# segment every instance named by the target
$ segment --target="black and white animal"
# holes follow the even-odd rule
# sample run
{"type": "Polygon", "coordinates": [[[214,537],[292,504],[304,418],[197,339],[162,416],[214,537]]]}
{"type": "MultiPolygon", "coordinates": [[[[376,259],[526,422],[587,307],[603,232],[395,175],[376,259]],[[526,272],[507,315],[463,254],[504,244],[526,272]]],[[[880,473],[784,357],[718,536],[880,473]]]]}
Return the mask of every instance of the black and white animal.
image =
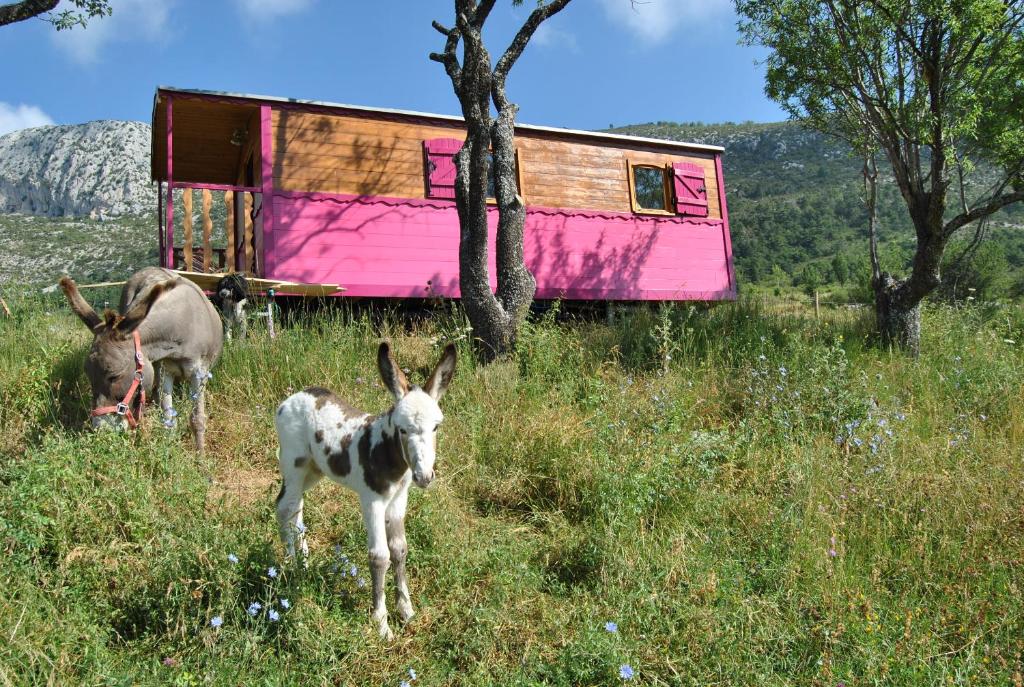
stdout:
{"type": "Polygon", "coordinates": [[[221,278],[216,285],[213,301],[222,313],[224,339],[231,340],[232,336],[232,329],[238,329],[240,339],[245,339],[247,332],[247,321],[244,309],[249,295],[248,283],[242,273],[230,273],[221,278]]]}
{"type": "Polygon", "coordinates": [[[396,403],[387,411],[375,417],[353,408],[323,387],[310,387],[289,397],[278,407],[276,417],[282,485],[277,501],[277,519],[289,558],[295,555],[296,538],[304,556],[308,554],[303,517],[303,494],[326,476],[354,491],[358,496],[367,533],[373,597],[372,616],[381,637],[390,640],[394,636],[388,624],[384,588],[389,561],[394,567],[398,611],[403,622],[414,615],[405,573],[407,545],[403,526],[410,483],[425,489],[435,477],[436,433],[444,417],[438,405],[456,370],[456,348],[450,343],[423,387],[411,386],[392,356],[388,343],[380,344],[377,361],[380,375],[396,403]]]}

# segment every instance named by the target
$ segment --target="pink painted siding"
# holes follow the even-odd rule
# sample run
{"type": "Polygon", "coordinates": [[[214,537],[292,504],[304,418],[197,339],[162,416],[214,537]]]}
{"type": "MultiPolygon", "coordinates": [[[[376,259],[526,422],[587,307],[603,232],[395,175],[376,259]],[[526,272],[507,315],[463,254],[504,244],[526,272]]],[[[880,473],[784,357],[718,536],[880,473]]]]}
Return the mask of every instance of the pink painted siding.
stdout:
{"type": "MultiPolygon", "coordinates": [[[[340,283],[347,289],[345,296],[407,297],[458,296],[458,257],[459,225],[453,201],[350,196],[276,191],[273,195],[273,238],[268,240],[268,277],[294,281],[340,283]]],[[[734,298],[727,224],[717,219],[637,216],[630,213],[576,211],[533,207],[529,208],[525,230],[525,259],[538,280],[537,298],[633,300],[713,300],[734,298]]],[[[493,234],[497,210],[492,210],[492,288],[494,284],[493,234]]]]}

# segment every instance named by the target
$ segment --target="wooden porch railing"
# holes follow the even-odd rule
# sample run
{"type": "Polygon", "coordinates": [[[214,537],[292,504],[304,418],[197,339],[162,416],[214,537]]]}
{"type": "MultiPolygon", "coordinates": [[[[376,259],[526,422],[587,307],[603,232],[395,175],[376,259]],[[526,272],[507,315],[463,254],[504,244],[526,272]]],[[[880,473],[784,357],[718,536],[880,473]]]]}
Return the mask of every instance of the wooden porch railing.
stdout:
{"type": "Polygon", "coordinates": [[[182,245],[172,247],[172,268],[208,273],[239,271],[251,276],[259,276],[261,270],[257,221],[261,207],[260,189],[253,187],[234,186],[183,182],[173,182],[168,194],[179,188],[182,193],[182,245]],[[226,244],[224,248],[211,246],[214,223],[212,212],[214,202],[213,191],[223,191],[226,244]],[[201,245],[196,245],[193,211],[195,190],[199,190],[201,199],[201,245]]]}

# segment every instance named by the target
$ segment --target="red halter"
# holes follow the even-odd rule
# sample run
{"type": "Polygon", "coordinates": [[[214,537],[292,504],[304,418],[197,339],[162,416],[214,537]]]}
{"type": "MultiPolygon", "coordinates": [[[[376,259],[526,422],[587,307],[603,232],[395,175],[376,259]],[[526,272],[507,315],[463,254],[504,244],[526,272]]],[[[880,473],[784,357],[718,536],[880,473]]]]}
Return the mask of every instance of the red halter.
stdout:
{"type": "Polygon", "coordinates": [[[131,429],[136,428],[141,418],[145,404],[145,391],[142,385],[143,379],[144,359],[138,329],[132,332],[135,351],[135,370],[132,382],[127,391],[123,400],[115,406],[107,406],[94,409],[90,415],[94,417],[115,413],[125,417],[131,429]],[[137,391],[140,396],[139,416],[137,419],[131,409],[131,403],[137,391]]]}

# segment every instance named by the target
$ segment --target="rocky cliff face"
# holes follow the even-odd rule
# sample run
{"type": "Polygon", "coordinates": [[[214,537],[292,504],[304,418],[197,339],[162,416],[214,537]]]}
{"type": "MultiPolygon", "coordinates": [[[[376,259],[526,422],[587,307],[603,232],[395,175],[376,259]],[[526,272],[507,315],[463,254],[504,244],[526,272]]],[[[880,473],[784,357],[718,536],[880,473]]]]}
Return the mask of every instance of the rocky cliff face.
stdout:
{"type": "Polygon", "coordinates": [[[156,190],[149,178],[150,146],[150,125],[141,122],[102,120],[79,125],[47,126],[16,131],[0,137],[0,214],[20,214],[56,217],[83,217],[105,219],[150,212],[156,205],[156,190]]]}

